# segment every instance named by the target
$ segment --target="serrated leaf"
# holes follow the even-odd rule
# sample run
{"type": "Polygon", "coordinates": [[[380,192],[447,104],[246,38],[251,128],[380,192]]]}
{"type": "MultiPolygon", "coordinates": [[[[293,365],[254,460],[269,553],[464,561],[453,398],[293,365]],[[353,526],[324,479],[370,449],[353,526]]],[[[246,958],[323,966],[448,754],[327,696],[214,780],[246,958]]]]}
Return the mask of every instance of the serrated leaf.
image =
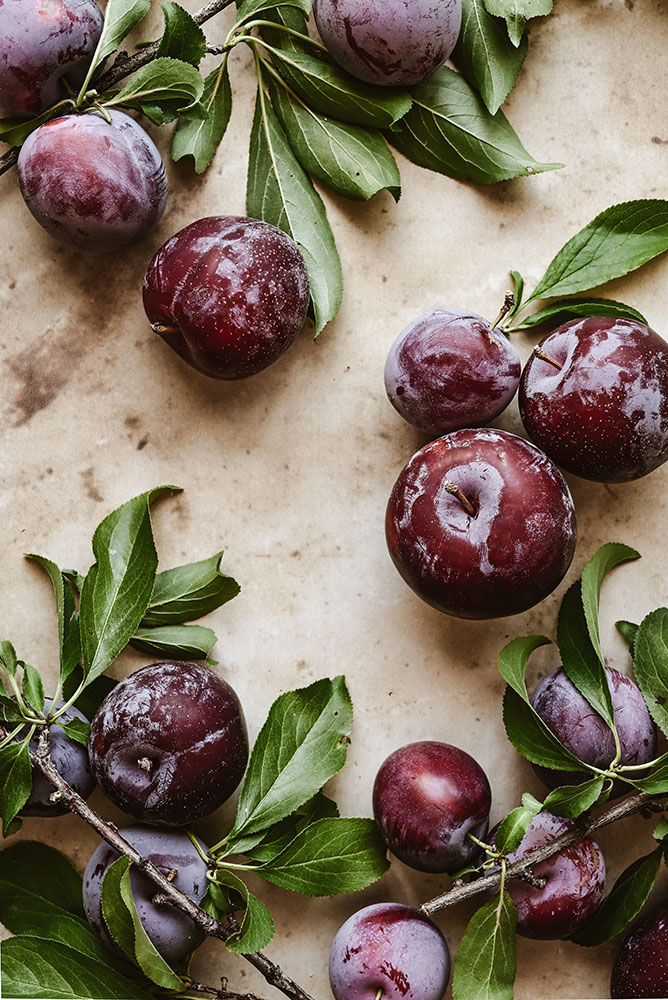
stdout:
{"type": "Polygon", "coordinates": [[[257,870],[258,875],[276,885],[309,896],[325,896],[360,891],[379,879],[389,868],[386,853],[387,848],[374,821],[370,819],[324,818],[307,827],[279,855],[257,870]]]}
{"type": "Polygon", "coordinates": [[[490,15],[486,9],[482,0],[462,0],[462,22],[459,37],[452,56],[452,60],[468,81],[480,94],[490,114],[494,115],[503,103],[516,82],[528,49],[527,39],[523,38],[518,46],[514,45],[509,38],[505,24],[499,19],[490,15]]]}
{"type": "Polygon", "coordinates": [[[172,141],[171,150],[172,159],[177,161],[186,156],[193,156],[196,173],[201,174],[210,164],[227,129],[232,112],[232,96],[226,58],[221,65],[205,78],[201,103],[206,112],[204,116],[187,114],[180,116],[172,141]]]}
{"type": "Polygon", "coordinates": [[[215,884],[210,887],[209,894],[216,901],[215,889],[223,886],[232,890],[232,894],[238,898],[238,904],[233,897],[227,908],[218,906],[219,912],[232,912],[231,908],[236,909],[244,908],[245,911],[239,934],[235,937],[228,938],[225,943],[228,950],[236,954],[248,954],[263,950],[274,936],[275,930],[273,919],[268,909],[262,901],[250,892],[244,882],[229,870],[219,867],[215,873],[215,884]]]}
{"type": "Polygon", "coordinates": [[[148,609],[142,620],[142,627],[151,626],[177,625],[195,620],[217,609],[235,597],[240,591],[239,585],[233,578],[222,573],[219,569],[224,552],[220,551],[210,558],[161,572],[157,575],[153,592],[148,609]]]}
{"type": "Polygon", "coordinates": [[[35,668],[29,665],[24,663],[23,668],[22,691],[24,699],[32,709],[40,715],[43,713],[45,700],[44,689],[41,676],[35,668]]]}
{"type": "Polygon", "coordinates": [[[390,143],[411,160],[421,166],[457,179],[479,183],[492,183],[561,168],[562,164],[538,162],[527,152],[502,112],[490,114],[478,95],[462,76],[443,66],[413,90],[413,108],[387,136],[390,143]]]}
{"type": "Polygon", "coordinates": [[[647,900],[657,877],[663,849],[659,848],[650,854],[635,861],[619,876],[612,889],[600,906],[589,926],[571,938],[575,943],[589,947],[598,946],[610,940],[625,929],[635,918],[647,900]]]}
{"type": "Polygon", "coordinates": [[[321,819],[325,818],[338,817],[339,813],[336,803],[320,792],[293,814],[267,830],[258,841],[257,836],[252,840],[248,839],[245,845],[242,841],[228,845],[229,852],[244,854],[253,860],[264,863],[270,861],[283,851],[301,831],[321,819]]]}
{"type": "Polygon", "coordinates": [[[632,548],[626,545],[618,543],[607,543],[599,548],[592,558],[586,565],[582,574],[582,600],[588,629],[593,646],[603,666],[605,662],[600,643],[599,624],[599,609],[600,593],[603,581],[609,572],[618,565],[640,558],[640,554],[632,548]]]}
{"type": "Polygon", "coordinates": [[[62,683],[74,669],[81,658],[81,650],[78,617],[72,592],[70,587],[66,585],[63,573],[55,563],[45,557],[29,553],[27,557],[40,565],[48,575],[53,588],[58,622],[60,657],[60,678],[62,683]]]}
{"type": "Polygon", "coordinates": [[[62,728],[69,738],[87,747],[90,733],[91,723],[75,718],[63,724],[62,728]]]}
{"type": "Polygon", "coordinates": [[[150,504],[164,493],[173,491],[174,487],[159,487],[132,499],[106,517],[96,529],[92,544],[96,562],[88,572],[81,592],[80,611],[80,627],[83,656],[83,676],[90,682],[102,673],[120,653],[135,632],[148,607],[154,587],[157,565],[157,554],[153,537],[150,514],[150,504]]]}
{"type": "Polygon", "coordinates": [[[565,786],[554,789],[547,797],[544,803],[544,810],[554,815],[572,819],[577,818],[596,804],[602,792],[605,779],[602,775],[576,786],[565,786]]]}
{"type": "Polygon", "coordinates": [[[27,739],[19,743],[9,743],[0,749],[0,815],[2,819],[3,837],[7,837],[9,826],[25,804],[30,795],[32,788],[32,774],[28,743],[27,739]]]}
{"type": "Polygon", "coordinates": [[[620,620],[615,623],[615,626],[625,640],[627,641],[632,658],[633,657],[635,644],[635,640],[639,626],[637,624],[624,620],[620,620]]]}
{"type": "Polygon", "coordinates": [[[0,693],[0,718],[2,721],[10,724],[24,721],[24,716],[15,699],[5,694],[0,693]]]}
{"type": "Polygon", "coordinates": [[[516,936],[517,912],[508,891],[504,892],[481,907],[470,920],[456,955],[452,988],[454,1000],[512,1000],[516,968],[516,936]]]}
{"type": "Polygon", "coordinates": [[[562,248],[550,264],[546,272],[528,301],[574,294],[588,291],[638,268],[656,256],[668,250],[668,200],[648,199],[627,202],[612,206],[601,213],[562,248]]]}
{"type": "Polygon", "coordinates": [[[529,701],[525,678],[526,667],[530,656],[538,648],[545,645],[551,644],[551,640],[545,636],[537,635],[530,635],[513,640],[504,646],[498,657],[498,670],[503,678],[523,700],[529,701]]]}
{"type": "Polygon", "coordinates": [[[587,765],[580,761],[561,744],[529,704],[510,687],[506,691],[503,701],[503,720],[508,738],[518,752],[532,763],[555,770],[582,771],[587,772],[587,765]]]}
{"type": "Polygon", "coordinates": [[[150,0],[109,0],[106,7],[104,22],[101,34],[85,81],[79,94],[84,95],[95,71],[109,55],[115,51],[123,40],[146,15],[150,9],[150,0]]]}
{"type": "Polygon", "coordinates": [[[238,838],[243,833],[255,833],[266,829],[293,813],[316,794],[329,779],[343,767],[347,753],[348,738],[352,727],[352,705],[344,677],[319,680],[305,688],[287,692],[276,699],[254,745],[240,795],[234,826],[229,836],[230,841],[238,838]]]}
{"type": "Polygon", "coordinates": [[[171,625],[158,627],[138,628],[130,641],[130,646],[151,656],[165,657],[178,660],[195,660],[206,659],[217,641],[216,633],[211,628],[195,625],[171,625]]]}
{"type": "Polygon", "coordinates": [[[583,606],[581,582],[578,580],[568,589],[561,602],[558,620],[557,639],[563,666],[570,680],[610,728],[614,728],[614,710],[606,673],[598,657],[590,636],[583,606]]]}
{"type": "Polygon", "coordinates": [[[664,735],[668,735],[668,608],[659,608],[645,617],[638,629],[635,639],[634,656],[634,675],[652,716],[664,735]]]}
{"type": "Polygon", "coordinates": [[[494,843],[498,850],[505,854],[510,854],[518,848],[524,837],[533,818],[534,814],[522,806],[514,808],[504,819],[494,835],[494,843]]]}
{"type": "Polygon", "coordinates": [[[272,104],[286,133],[292,148],[304,169],[313,177],[342,197],[354,200],[367,200],[382,190],[388,190],[397,201],[401,190],[401,179],[397,165],[385,140],[379,131],[341,122],[317,112],[270,79],[268,83],[272,104]]]}
{"type": "Polygon", "coordinates": [[[586,299],[561,299],[532,314],[513,326],[515,330],[528,329],[549,322],[555,322],[564,320],[568,317],[611,316],[632,319],[647,324],[646,318],[634,308],[614,300],[606,299],[588,298],[586,299]]]}
{"type": "Polygon", "coordinates": [[[0,644],[0,664],[10,677],[15,677],[17,672],[18,662],[15,650],[12,644],[8,641],[2,641],[0,644]]]}
{"type": "Polygon", "coordinates": [[[199,102],[204,90],[204,81],[198,70],[190,64],[177,59],[163,57],[155,59],[139,70],[120,91],[111,96],[100,98],[101,103],[107,107],[121,106],[143,110],[156,124],[171,121],[181,113],[202,114],[199,102]]]}
{"type": "Polygon", "coordinates": [[[322,200],[294,155],[287,138],[267,98],[259,91],[250,143],[247,196],[247,211],[250,216],[261,219],[280,228],[293,238],[302,251],[309,275],[311,295],[315,317],[316,337],[337,313],[342,299],[343,288],[341,266],[335,243],[322,200]]]}
{"type": "Polygon", "coordinates": [[[244,0],[238,6],[237,14],[234,25],[236,27],[260,15],[264,15],[268,11],[281,7],[287,6],[296,8],[306,16],[310,15],[311,7],[311,0],[244,0]]]}
{"type": "Polygon", "coordinates": [[[486,9],[491,15],[503,18],[506,22],[509,38],[514,45],[518,46],[523,35],[526,21],[535,17],[548,15],[552,10],[552,0],[484,0],[486,9]]]}
{"type": "Polygon", "coordinates": [[[173,0],[167,0],[161,4],[165,22],[165,27],[156,56],[177,59],[197,66],[206,53],[206,38],[202,29],[193,18],[191,14],[173,0]]]}

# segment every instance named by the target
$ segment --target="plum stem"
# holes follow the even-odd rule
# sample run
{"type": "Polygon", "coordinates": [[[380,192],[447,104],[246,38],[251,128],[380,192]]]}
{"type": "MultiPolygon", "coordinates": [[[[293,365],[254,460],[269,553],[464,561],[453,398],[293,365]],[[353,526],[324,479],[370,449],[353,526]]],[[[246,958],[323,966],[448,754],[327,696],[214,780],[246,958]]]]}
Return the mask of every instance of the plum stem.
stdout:
{"type": "Polygon", "coordinates": [[[445,480],[443,484],[444,488],[448,493],[456,498],[471,517],[476,516],[476,509],[459,487],[453,482],[449,480],[445,480]]]}
{"type": "Polygon", "coordinates": [[[503,306],[502,306],[498,316],[491,326],[492,330],[496,329],[505,317],[515,306],[515,296],[512,291],[508,290],[505,294],[503,306]]]}
{"type": "Polygon", "coordinates": [[[153,767],[153,763],[148,757],[143,757],[137,760],[137,766],[142,770],[148,773],[152,771],[153,767]]]}
{"type": "Polygon", "coordinates": [[[153,332],[161,336],[169,334],[178,333],[180,329],[176,326],[168,324],[158,323],[157,322],[153,324],[152,323],[151,328],[153,332]]]}
{"type": "Polygon", "coordinates": [[[543,351],[539,348],[536,348],[533,353],[535,357],[549,364],[555,368],[559,370],[563,370],[563,365],[555,359],[550,355],[543,351]]]}
{"type": "Polygon", "coordinates": [[[381,999],[384,995],[384,991],[382,988],[378,988],[376,992],[374,1000],[381,1000],[381,999]]]}

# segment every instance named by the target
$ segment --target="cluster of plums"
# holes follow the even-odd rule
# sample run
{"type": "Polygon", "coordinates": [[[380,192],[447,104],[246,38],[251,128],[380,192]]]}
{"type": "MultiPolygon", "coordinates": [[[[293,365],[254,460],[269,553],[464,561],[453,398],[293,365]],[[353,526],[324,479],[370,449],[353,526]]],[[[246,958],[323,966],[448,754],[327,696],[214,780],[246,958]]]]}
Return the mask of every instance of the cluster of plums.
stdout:
{"type": "MultiPolygon", "coordinates": [[[[92,721],[88,748],[72,740],[57,723],[49,725],[51,756],[59,772],[82,797],[88,798],[97,783],[110,800],[140,823],[120,830],[122,836],[197,904],[207,891],[207,847],[199,841],[199,851],[181,828],[217,809],[230,797],[242,779],[248,760],[248,740],[243,712],[235,691],[222,679],[199,664],[178,662],[149,665],[120,682],[101,704],[92,721]]],[[[134,899],[143,926],[157,950],[171,965],[181,969],[194,949],[205,939],[202,931],[191,919],[169,904],[154,902],[157,887],[135,866],[129,873],[134,899]]],[[[93,854],[84,873],[84,907],[90,924],[109,948],[119,953],[102,917],[101,896],[103,877],[119,855],[105,842],[93,854]]],[[[35,768],[32,793],[23,812],[30,816],[52,816],[66,812],[46,778],[35,768]]],[[[78,710],[70,707],[57,721],[86,720],[78,710]]]]}
{"type": "MultiPolygon", "coordinates": [[[[381,764],[373,788],[373,811],[381,833],[391,853],[417,871],[453,874],[485,860],[479,843],[494,845],[495,829],[488,833],[491,798],[490,784],[482,768],[468,753],[451,745],[434,741],[414,743],[396,750],[381,764]]],[[[382,903],[363,908],[344,923],[335,938],[330,955],[330,980],[336,1000],[370,1000],[381,995],[398,1000],[408,994],[415,1000],[440,1000],[447,987],[450,973],[449,949],[441,930],[423,913],[397,903],[382,903]]],[[[592,920],[604,894],[606,868],[601,848],[587,836],[533,867],[535,877],[546,881],[541,889],[515,877],[505,883],[517,912],[517,931],[523,936],[542,940],[561,939],[576,933],[592,920]]],[[[532,705],[563,744],[587,764],[605,769],[615,757],[614,736],[560,668],[543,679],[532,696],[532,705]]],[[[622,943],[612,977],[612,997],[664,997],[668,995],[668,906],[649,915],[622,943]]],[[[656,754],[656,730],[638,687],[628,678],[609,668],[608,675],[621,747],[620,765],[631,766],[648,762],[656,754]]],[[[511,864],[574,827],[572,821],[543,812],[534,817],[519,847],[507,857],[511,864]]],[[[586,774],[535,769],[548,788],[585,781],[586,774]]]]}

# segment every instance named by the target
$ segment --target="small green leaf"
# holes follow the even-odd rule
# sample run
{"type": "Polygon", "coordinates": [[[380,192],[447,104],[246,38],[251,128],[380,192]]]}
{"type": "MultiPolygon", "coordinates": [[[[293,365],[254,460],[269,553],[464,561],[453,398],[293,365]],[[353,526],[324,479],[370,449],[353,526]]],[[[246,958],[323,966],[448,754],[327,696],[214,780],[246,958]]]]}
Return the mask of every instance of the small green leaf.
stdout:
{"type": "Polygon", "coordinates": [[[615,626],[625,640],[628,642],[631,655],[633,658],[636,637],[639,626],[637,624],[624,620],[620,620],[615,623],[615,626]]]}
{"type": "Polygon", "coordinates": [[[492,899],[478,910],[470,921],[460,944],[455,961],[452,987],[454,1000],[512,1000],[514,994],[513,989],[516,972],[516,936],[517,912],[508,891],[504,890],[503,894],[492,899]]]}
{"type": "Polygon", "coordinates": [[[19,743],[9,743],[0,749],[0,815],[2,819],[3,831],[3,837],[7,837],[9,826],[25,804],[30,795],[32,788],[32,775],[28,741],[27,739],[19,743]]]}
{"type": "Polygon", "coordinates": [[[160,627],[138,628],[130,642],[133,647],[152,656],[166,657],[178,660],[198,660],[207,658],[217,640],[216,634],[210,628],[196,625],[170,625],[160,627]]]}
{"type": "Polygon", "coordinates": [[[35,668],[27,664],[22,664],[23,668],[22,691],[24,699],[34,711],[41,715],[44,710],[45,699],[43,683],[40,675],[35,668]]]}
{"type": "Polygon", "coordinates": [[[109,0],[106,8],[103,28],[85,81],[81,89],[81,95],[85,93],[95,71],[109,55],[115,51],[123,40],[146,15],[150,9],[150,0],[109,0]]]}
{"type": "Polygon", "coordinates": [[[583,605],[581,581],[576,581],[567,591],[562,600],[559,613],[557,634],[559,649],[564,669],[571,681],[610,728],[614,728],[614,710],[606,672],[599,659],[590,637],[583,605]]]}
{"type": "Polygon", "coordinates": [[[503,678],[521,698],[528,702],[528,696],[525,678],[526,667],[530,656],[539,647],[550,644],[551,640],[545,636],[531,635],[514,639],[502,649],[498,658],[498,670],[503,678]]]}
{"type": "Polygon", "coordinates": [[[443,66],[413,90],[413,108],[387,136],[390,143],[411,160],[421,166],[458,179],[479,183],[493,183],[561,168],[562,164],[538,162],[527,152],[502,112],[491,115],[477,94],[462,76],[443,66]]]}
{"type": "Polygon", "coordinates": [[[4,722],[11,724],[24,721],[24,716],[15,699],[3,693],[0,693],[0,719],[4,722]]]}
{"type": "Polygon", "coordinates": [[[577,944],[589,947],[598,946],[610,940],[625,929],[635,918],[647,900],[657,877],[663,849],[659,848],[650,854],[635,861],[619,876],[612,889],[602,903],[588,927],[571,938],[577,944]]]}
{"type": "Polygon", "coordinates": [[[656,256],[668,250],[668,201],[656,199],[632,201],[612,206],[601,213],[588,225],[571,239],[555,257],[528,301],[586,292],[638,268],[656,256]]]}
{"type": "Polygon", "coordinates": [[[204,82],[199,71],[190,64],[177,59],[163,57],[155,59],[139,70],[118,93],[100,99],[103,105],[109,107],[119,106],[135,108],[148,114],[156,124],[171,121],[183,112],[204,114],[198,102],[203,93],[204,82]]]}
{"type": "Polygon", "coordinates": [[[275,928],[271,915],[265,904],[250,892],[244,882],[229,870],[219,867],[215,873],[215,884],[210,887],[209,894],[216,900],[215,889],[219,889],[223,886],[233,891],[225,895],[229,902],[226,908],[223,900],[219,912],[230,912],[242,908],[245,912],[239,934],[227,939],[225,943],[228,950],[236,954],[248,954],[263,950],[274,936],[275,928]]]}
{"type": "Polygon", "coordinates": [[[535,815],[523,806],[519,806],[514,809],[504,818],[494,836],[494,844],[501,853],[508,854],[514,852],[520,845],[534,816],[535,815]]]}
{"type": "Polygon", "coordinates": [[[186,62],[196,67],[206,54],[206,38],[202,29],[193,18],[191,14],[173,0],[166,0],[161,6],[165,21],[165,30],[156,53],[157,57],[168,57],[186,62]]]}
{"type": "Polygon", "coordinates": [[[452,60],[469,82],[480,94],[491,115],[495,115],[515,84],[525,58],[528,45],[525,37],[517,47],[510,41],[506,27],[502,21],[488,13],[482,0],[462,0],[462,22],[458,40],[452,55],[452,60]]]}
{"type": "Polygon", "coordinates": [[[152,626],[177,625],[195,620],[217,609],[235,597],[240,591],[239,585],[233,578],[222,573],[219,566],[224,552],[220,551],[208,559],[164,571],[157,575],[150,603],[141,623],[143,627],[152,626]]]}
{"type": "Polygon", "coordinates": [[[257,870],[257,874],[276,885],[309,896],[325,896],[360,891],[379,879],[390,868],[386,856],[386,846],[374,821],[370,819],[324,818],[307,827],[279,855],[257,870]]]}
{"type": "Polygon", "coordinates": [[[659,766],[648,778],[633,779],[631,783],[634,787],[651,795],[662,795],[668,793],[668,765],[659,766]]]}
{"type": "Polygon", "coordinates": [[[552,10],[552,0],[484,0],[486,9],[489,14],[505,19],[510,40],[516,47],[520,43],[525,27],[526,21],[532,18],[549,14],[552,10]]]}
{"type": "Polygon", "coordinates": [[[635,309],[622,303],[608,299],[586,298],[588,299],[561,299],[532,314],[513,326],[515,330],[528,329],[549,322],[554,322],[564,320],[568,317],[612,316],[636,320],[647,325],[645,317],[635,309]]]}
{"type": "Polygon", "coordinates": [[[660,608],[646,616],[642,622],[636,635],[634,657],[634,669],[635,677],[654,720],[665,735],[668,735],[668,608],[660,608]]]}
{"type": "Polygon", "coordinates": [[[515,303],[510,315],[511,317],[517,313],[522,305],[525,283],[523,276],[517,270],[511,270],[510,274],[513,284],[515,303]]]}
{"type": "Polygon", "coordinates": [[[582,600],[590,638],[602,666],[605,662],[600,644],[599,623],[598,617],[599,609],[600,593],[603,581],[609,572],[620,564],[640,558],[640,554],[632,548],[626,545],[618,543],[607,543],[599,548],[593,557],[586,565],[582,574],[582,600]]]}
{"type": "Polygon", "coordinates": [[[668,837],[668,819],[664,816],[662,816],[654,829],[652,834],[655,839],[660,842],[668,837]]]}
{"type": "Polygon", "coordinates": [[[544,810],[554,815],[567,818],[577,818],[596,804],[601,794],[605,780],[603,776],[599,776],[579,785],[570,785],[557,788],[550,792],[544,803],[544,810]]]}
{"type": "Polygon", "coordinates": [[[87,747],[90,734],[91,723],[75,718],[63,724],[62,728],[69,738],[87,747]]]}
{"type": "Polygon", "coordinates": [[[201,174],[210,164],[227,129],[232,112],[232,96],[226,58],[221,65],[205,78],[201,103],[205,111],[205,116],[184,114],[180,117],[172,140],[171,151],[172,158],[177,161],[186,156],[193,156],[196,173],[201,174]]]}
{"type": "Polygon", "coordinates": [[[18,664],[16,653],[12,643],[3,640],[0,644],[0,664],[10,677],[15,677],[17,672],[18,664]]]}
{"type": "Polygon", "coordinates": [[[60,678],[63,682],[74,669],[81,658],[81,650],[78,614],[75,608],[74,598],[71,589],[65,582],[64,574],[55,563],[45,557],[28,553],[27,557],[40,565],[46,572],[51,582],[54,593],[58,623],[60,654],[60,678]]]}

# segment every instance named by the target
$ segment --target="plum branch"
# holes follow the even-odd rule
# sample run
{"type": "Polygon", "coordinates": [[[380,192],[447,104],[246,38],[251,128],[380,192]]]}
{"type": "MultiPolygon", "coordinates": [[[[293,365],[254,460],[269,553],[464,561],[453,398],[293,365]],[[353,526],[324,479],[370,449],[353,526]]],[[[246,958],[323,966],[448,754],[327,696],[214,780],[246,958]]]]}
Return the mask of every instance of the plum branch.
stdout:
{"type": "MultiPolygon", "coordinates": [[[[547,844],[523,856],[519,861],[507,866],[505,874],[506,879],[517,878],[530,882],[533,877],[533,866],[552,857],[560,851],[604,827],[635,814],[646,812],[662,812],[665,806],[658,800],[666,796],[653,796],[640,792],[617,803],[595,817],[586,818],[582,817],[575,822],[574,826],[547,844]]],[[[423,904],[420,910],[430,917],[444,909],[480,894],[499,888],[502,881],[502,871],[497,871],[467,883],[455,883],[452,888],[423,904]]]]}
{"type": "MultiPolygon", "coordinates": [[[[209,936],[225,942],[239,931],[239,925],[232,915],[223,922],[209,915],[180,890],[147,859],[122,837],[115,825],[106,821],[90,807],[87,803],[65,780],[56,768],[50,755],[48,727],[44,726],[40,734],[36,749],[29,749],[31,763],[41,771],[59,795],[58,802],[85,821],[115,850],[121,855],[127,856],[161,891],[171,904],[185,914],[209,936]]],[[[261,973],[269,985],[273,986],[291,1000],[314,1000],[311,996],[287,975],[263,953],[259,952],[242,956],[261,973]]],[[[221,1000],[238,1000],[239,996],[224,989],[213,991],[213,996],[221,1000]]],[[[193,984],[192,988],[202,995],[204,989],[212,996],[212,990],[193,984]]],[[[0,741],[8,734],[0,727],[0,741]]],[[[258,1000],[258,998],[244,995],[243,1000],[258,1000]]]]}

